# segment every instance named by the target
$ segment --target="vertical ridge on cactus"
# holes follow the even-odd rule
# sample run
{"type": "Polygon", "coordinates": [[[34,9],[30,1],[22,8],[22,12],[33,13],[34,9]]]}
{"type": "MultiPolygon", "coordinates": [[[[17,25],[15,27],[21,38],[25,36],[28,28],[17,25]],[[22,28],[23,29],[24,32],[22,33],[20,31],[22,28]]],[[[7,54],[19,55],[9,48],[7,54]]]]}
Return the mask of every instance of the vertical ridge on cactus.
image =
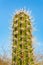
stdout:
{"type": "Polygon", "coordinates": [[[13,42],[12,53],[12,65],[34,65],[33,54],[32,41],[32,29],[30,16],[28,15],[27,14],[25,11],[19,11],[19,12],[15,14],[13,21],[13,27],[12,25],[13,31],[13,35],[12,33],[13,38],[13,42]]]}

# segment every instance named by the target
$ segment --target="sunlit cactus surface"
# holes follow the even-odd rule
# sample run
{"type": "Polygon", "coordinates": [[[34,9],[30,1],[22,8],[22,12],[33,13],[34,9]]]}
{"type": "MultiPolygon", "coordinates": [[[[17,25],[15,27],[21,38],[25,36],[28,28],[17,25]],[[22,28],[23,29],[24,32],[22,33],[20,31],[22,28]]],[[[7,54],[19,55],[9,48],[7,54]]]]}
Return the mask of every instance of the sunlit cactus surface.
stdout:
{"type": "Polygon", "coordinates": [[[34,59],[33,53],[32,40],[32,26],[31,22],[30,15],[28,14],[24,11],[19,11],[19,12],[15,14],[13,20],[13,27],[12,25],[13,33],[12,35],[13,37],[12,43],[13,41],[12,50],[12,65],[34,65],[34,62],[33,57],[34,59]]]}

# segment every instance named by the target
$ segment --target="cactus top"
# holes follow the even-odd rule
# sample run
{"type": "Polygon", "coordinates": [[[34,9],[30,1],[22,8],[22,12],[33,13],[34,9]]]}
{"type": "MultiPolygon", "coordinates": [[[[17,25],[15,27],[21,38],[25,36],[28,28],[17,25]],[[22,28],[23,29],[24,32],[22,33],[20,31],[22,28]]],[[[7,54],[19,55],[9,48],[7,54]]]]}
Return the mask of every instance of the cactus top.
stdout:
{"type": "Polygon", "coordinates": [[[16,18],[20,16],[20,17],[24,17],[24,16],[30,19],[30,15],[27,13],[23,11],[21,11],[15,14],[17,15],[13,16],[16,18]]]}

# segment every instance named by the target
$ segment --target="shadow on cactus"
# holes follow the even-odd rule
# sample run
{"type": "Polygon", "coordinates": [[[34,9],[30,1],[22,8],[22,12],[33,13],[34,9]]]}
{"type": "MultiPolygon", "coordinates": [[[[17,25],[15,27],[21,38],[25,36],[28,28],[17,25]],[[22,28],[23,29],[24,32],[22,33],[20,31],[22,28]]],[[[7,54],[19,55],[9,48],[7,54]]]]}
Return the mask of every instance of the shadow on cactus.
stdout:
{"type": "Polygon", "coordinates": [[[32,43],[32,26],[30,16],[26,11],[22,10],[23,11],[18,11],[15,15],[13,19],[13,26],[12,27],[13,31],[12,36],[13,36],[13,40],[11,41],[13,41],[12,52],[12,65],[35,65],[34,62],[33,50],[32,43]]]}

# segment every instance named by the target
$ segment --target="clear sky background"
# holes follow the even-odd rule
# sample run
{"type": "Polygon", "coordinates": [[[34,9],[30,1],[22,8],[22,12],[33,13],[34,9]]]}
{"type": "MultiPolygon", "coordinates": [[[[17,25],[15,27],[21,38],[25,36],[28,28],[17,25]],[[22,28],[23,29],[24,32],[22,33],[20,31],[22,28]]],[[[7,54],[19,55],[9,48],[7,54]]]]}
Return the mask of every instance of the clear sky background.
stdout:
{"type": "Polygon", "coordinates": [[[37,40],[36,41],[36,45],[35,43],[36,49],[35,48],[37,54],[38,53],[43,54],[43,0],[0,0],[0,56],[2,53],[3,55],[5,51],[7,53],[5,54],[11,55],[9,54],[11,46],[10,48],[11,41],[10,43],[11,40],[8,38],[11,37],[11,30],[9,29],[10,25],[10,24],[12,21],[12,16],[16,9],[18,10],[18,9],[26,7],[26,10],[28,10],[28,9],[32,11],[32,16],[34,17],[35,21],[34,21],[36,29],[38,30],[33,33],[37,40]]]}

